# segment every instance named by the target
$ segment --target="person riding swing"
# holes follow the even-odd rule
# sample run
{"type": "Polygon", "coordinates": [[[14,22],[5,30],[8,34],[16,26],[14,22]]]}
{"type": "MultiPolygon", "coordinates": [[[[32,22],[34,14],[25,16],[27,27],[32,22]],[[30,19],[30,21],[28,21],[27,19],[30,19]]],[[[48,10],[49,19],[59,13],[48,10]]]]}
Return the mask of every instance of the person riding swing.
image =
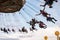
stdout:
{"type": "Polygon", "coordinates": [[[35,24],[39,22],[38,21],[34,19],[33,18],[30,22],[26,22],[28,23],[32,26],[31,29],[36,30],[38,29],[35,28],[35,24]]]}
{"type": "Polygon", "coordinates": [[[42,11],[41,9],[39,14],[36,14],[37,17],[37,15],[41,15],[41,14],[45,17],[47,17],[48,14],[50,17],[50,14],[49,14],[43,10],[42,11]]]}
{"type": "Polygon", "coordinates": [[[57,2],[59,1],[56,0],[44,0],[45,2],[45,4],[43,5],[39,5],[45,7],[47,5],[50,7],[48,8],[52,8],[52,5],[54,1],[57,2]]]}

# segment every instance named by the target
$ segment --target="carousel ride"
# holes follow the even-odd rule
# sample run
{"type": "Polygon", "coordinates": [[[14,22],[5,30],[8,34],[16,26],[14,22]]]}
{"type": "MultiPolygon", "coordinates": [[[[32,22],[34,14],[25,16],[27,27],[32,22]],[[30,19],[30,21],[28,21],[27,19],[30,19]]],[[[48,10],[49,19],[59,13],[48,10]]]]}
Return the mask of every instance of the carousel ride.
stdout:
{"type": "MultiPolygon", "coordinates": [[[[37,6],[37,5],[34,4],[32,1],[25,1],[25,0],[0,0],[0,12],[4,12],[0,14],[1,17],[1,19],[3,19],[1,20],[2,22],[0,23],[0,25],[3,25],[4,26],[4,28],[1,27],[0,29],[1,29],[1,32],[3,30],[3,32],[7,32],[8,33],[8,31],[7,31],[9,29],[9,30],[14,32],[15,31],[14,28],[16,26],[17,30],[19,30],[20,33],[22,31],[22,32],[28,32],[28,30],[24,28],[22,28],[20,26],[23,26],[24,25],[24,27],[27,25],[31,28],[29,29],[31,31],[37,30],[37,28],[35,28],[35,25],[37,23],[38,24],[38,27],[46,29],[47,27],[47,25],[43,21],[45,21],[45,20],[48,19],[49,22],[53,22],[55,24],[55,22],[52,19],[55,19],[51,17],[48,17],[48,14],[50,16],[50,14],[46,12],[45,14],[45,9],[46,9],[46,7],[43,7],[43,9],[42,12],[40,12],[41,9],[42,7],[41,6],[39,6],[40,5],[39,2],[41,3],[40,1],[37,1],[37,0],[33,0],[36,1],[36,3],[38,3],[39,5],[37,6]],[[37,17],[37,15],[36,15],[37,13],[41,13],[43,17],[47,18],[44,20],[43,21],[42,22],[40,18],[41,16],[39,16],[37,17]],[[13,27],[13,29],[12,30],[10,30],[11,28],[7,28],[7,25],[8,27],[13,27]],[[19,27],[24,30],[23,31],[19,29],[18,29],[19,27]],[[18,11],[18,13],[16,14],[16,13],[12,14],[13,12],[17,12],[18,11]],[[22,16],[24,20],[22,20],[22,16]],[[31,14],[34,13],[33,15],[31,14]],[[11,13],[11,15],[9,13],[11,13]],[[28,16],[26,17],[26,15],[28,16]],[[12,18],[10,19],[10,17],[12,18]],[[25,26],[24,24],[26,24],[25,26]],[[26,5],[25,2],[26,2],[26,5]],[[25,6],[24,6],[25,3],[25,6]],[[25,14],[22,14],[25,13],[25,14]],[[38,20],[35,19],[38,19],[38,20]],[[23,6],[24,6],[24,7],[23,6]],[[38,6],[39,6],[39,7],[38,6]],[[23,7],[23,8],[22,7],[23,7]],[[21,10],[22,9],[22,10],[21,10]],[[34,11],[34,12],[33,12],[34,11]],[[4,14],[3,13],[4,13],[4,14]],[[6,14],[5,14],[6,13],[6,14]],[[8,14],[7,13],[8,13],[8,14]],[[36,14],[35,13],[36,13],[36,14]],[[26,14],[26,15],[25,15],[26,14]],[[38,18],[39,17],[39,18],[38,18]],[[21,18],[21,19],[20,19],[21,18]],[[30,20],[31,19],[31,20],[30,20]],[[3,21],[2,20],[3,20],[3,21]],[[21,21],[22,20],[22,21],[21,21]],[[39,20],[39,21],[38,21],[39,20]],[[21,24],[21,25],[20,25],[21,24]],[[30,26],[31,26],[31,27],[30,26]],[[7,28],[7,29],[6,28],[7,28]]],[[[40,14],[37,14],[40,15],[40,14]]],[[[57,20],[54,20],[57,21],[57,20]]]]}

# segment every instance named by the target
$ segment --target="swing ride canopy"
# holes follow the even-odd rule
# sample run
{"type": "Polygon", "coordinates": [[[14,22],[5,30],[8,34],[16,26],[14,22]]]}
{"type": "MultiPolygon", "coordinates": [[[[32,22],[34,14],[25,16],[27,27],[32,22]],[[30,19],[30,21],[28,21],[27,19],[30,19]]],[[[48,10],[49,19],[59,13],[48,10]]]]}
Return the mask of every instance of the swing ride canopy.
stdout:
{"type": "Polygon", "coordinates": [[[12,13],[20,10],[23,6],[25,2],[25,0],[0,0],[0,12],[7,13],[12,13]]]}

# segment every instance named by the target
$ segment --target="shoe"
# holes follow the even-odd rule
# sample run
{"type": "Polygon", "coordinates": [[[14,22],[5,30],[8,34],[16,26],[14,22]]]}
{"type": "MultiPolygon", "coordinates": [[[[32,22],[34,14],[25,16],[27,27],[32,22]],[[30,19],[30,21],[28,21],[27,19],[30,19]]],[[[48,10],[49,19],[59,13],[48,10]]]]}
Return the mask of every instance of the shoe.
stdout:
{"type": "Polygon", "coordinates": [[[57,21],[56,19],[55,21],[57,21]]]}
{"type": "Polygon", "coordinates": [[[51,8],[52,8],[52,6],[48,7],[51,8]]]}
{"type": "Polygon", "coordinates": [[[59,1],[54,1],[57,2],[59,1]]]}

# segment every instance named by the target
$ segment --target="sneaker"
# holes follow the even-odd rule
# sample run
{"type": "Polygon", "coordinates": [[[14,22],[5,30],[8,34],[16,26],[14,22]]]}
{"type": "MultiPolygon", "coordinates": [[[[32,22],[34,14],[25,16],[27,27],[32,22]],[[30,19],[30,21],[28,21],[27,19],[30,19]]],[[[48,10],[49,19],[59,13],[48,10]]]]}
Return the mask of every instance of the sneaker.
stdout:
{"type": "Polygon", "coordinates": [[[57,21],[56,19],[55,21],[57,21]]]}
{"type": "Polygon", "coordinates": [[[52,6],[48,7],[51,8],[52,8],[52,6]]]}

